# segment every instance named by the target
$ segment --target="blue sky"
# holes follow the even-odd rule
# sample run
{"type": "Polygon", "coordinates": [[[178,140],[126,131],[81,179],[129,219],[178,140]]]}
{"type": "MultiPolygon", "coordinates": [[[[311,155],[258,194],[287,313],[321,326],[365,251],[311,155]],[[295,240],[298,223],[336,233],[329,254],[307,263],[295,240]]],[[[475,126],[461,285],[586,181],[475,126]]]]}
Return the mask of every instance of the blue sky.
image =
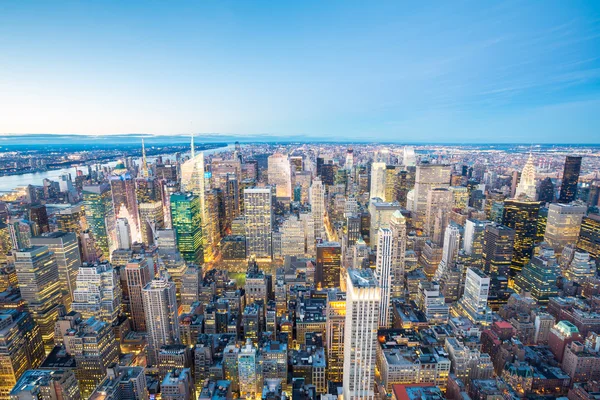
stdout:
{"type": "Polygon", "coordinates": [[[212,1],[192,2],[178,1],[0,2],[0,133],[66,133],[103,134],[132,132],[162,134],[214,133],[343,138],[403,141],[510,142],[549,142],[600,143],[600,1],[457,1],[427,2],[381,1],[342,1],[212,1]]]}

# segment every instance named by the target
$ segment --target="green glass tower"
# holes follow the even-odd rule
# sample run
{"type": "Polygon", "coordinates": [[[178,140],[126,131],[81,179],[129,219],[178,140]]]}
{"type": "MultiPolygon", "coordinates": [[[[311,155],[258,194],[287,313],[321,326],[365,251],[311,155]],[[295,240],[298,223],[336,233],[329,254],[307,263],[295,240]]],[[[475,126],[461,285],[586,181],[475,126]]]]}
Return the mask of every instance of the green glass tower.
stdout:
{"type": "Polygon", "coordinates": [[[542,246],[539,255],[532,258],[530,263],[525,266],[519,275],[515,277],[514,284],[514,289],[518,292],[527,292],[531,293],[531,297],[535,299],[538,303],[547,303],[550,297],[558,296],[558,288],[556,283],[557,279],[560,274],[558,265],[552,248],[548,246],[542,246]]]}
{"type": "Polygon", "coordinates": [[[203,263],[202,235],[200,198],[192,194],[175,193],[170,196],[172,225],[176,233],[177,247],[185,260],[200,265],[203,263]]]}
{"type": "Polygon", "coordinates": [[[100,185],[91,185],[83,187],[83,201],[85,209],[85,215],[94,239],[101,250],[105,259],[110,258],[110,242],[109,238],[115,227],[115,217],[110,186],[105,183],[100,185]]]}

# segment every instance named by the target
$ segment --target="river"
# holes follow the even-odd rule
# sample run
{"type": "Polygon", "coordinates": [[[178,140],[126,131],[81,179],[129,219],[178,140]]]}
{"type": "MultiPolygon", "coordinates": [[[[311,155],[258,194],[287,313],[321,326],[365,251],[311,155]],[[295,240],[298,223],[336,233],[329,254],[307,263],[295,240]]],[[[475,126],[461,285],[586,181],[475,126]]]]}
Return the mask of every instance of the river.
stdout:
{"type": "MultiPolygon", "coordinates": [[[[83,166],[65,168],[40,172],[34,173],[30,173],[0,177],[0,193],[10,192],[16,189],[16,188],[31,185],[41,186],[44,179],[58,181],[59,177],[64,174],[71,174],[72,179],[74,180],[78,169],[87,172],[87,165],[81,165],[83,166]]],[[[234,144],[227,145],[229,146],[205,150],[204,149],[204,154],[212,154],[234,149],[234,144]]],[[[99,163],[102,166],[107,166],[114,167],[119,159],[116,159],[112,161],[99,163]]],[[[157,156],[147,157],[149,163],[156,161],[157,156]]],[[[161,155],[164,157],[170,157],[174,156],[174,153],[161,155]]],[[[141,158],[133,158],[138,165],[141,161],[141,158]]],[[[188,155],[190,151],[181,153],[183,155],[188,155]]]]}

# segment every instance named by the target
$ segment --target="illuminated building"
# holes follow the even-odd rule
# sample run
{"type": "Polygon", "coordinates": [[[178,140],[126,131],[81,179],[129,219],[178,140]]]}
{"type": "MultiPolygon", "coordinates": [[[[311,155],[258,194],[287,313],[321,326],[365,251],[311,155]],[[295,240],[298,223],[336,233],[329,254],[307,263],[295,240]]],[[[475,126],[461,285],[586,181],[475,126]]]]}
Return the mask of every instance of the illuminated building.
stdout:
{"type": "Polygon", "coordinates": [[[87,319],[91,317],[104,321],[110,324],[117,321],[121,306],[122,296],[118,273],[116,272],[108,262],[93,264],[85,264],[79,268],[74,294],[72,307],[74,311],[81,313],[83,319],[87,319]]]}
{"type": "Polygon", "coordinates": [[[39,233],[46,233],[50,231],[49,224],[47,210],[45,205],[41,204],[31,204],[29,211],[29,220],[37,225],[39,233]]]}
{"type": "Polygon", "coordinates": [[[271,188],[253,188],[244,190],[244,207],[246,219],[246,243],[247,251],[249,256],[255,256],[258,258],[271,258],[272,254],[271,231],[272,233],[272,195],[271,188]]]}
{"type": "Polygon", "coordinates": [[[140,226],[141,242],[145,244],[153,244],[155,239],[155,232],[160,229],[164,229],[164,219],[162,203],[157,201],[153,202],[147,203],[140,203],[138,207],[140,215],[140,226]]]}
{"type": "Polygon", "coordinates": [[[494,224],[486,225],[483,240],[482,259],[483,265],[482,270],[491,278],[492,295],[497,296],[502,290],[506,290],[507,280],[512,262],[515,237],[515,231],[502,225],[494,224]]]}
{"type": "Polygon", "coordinates": [[[527,161],[522,171],[520,180],[516,189],[515,196],[513,197],[518,198],[523,196],[527,199],[531,201],[536,201],[536,189],[535,178],[536,174],[532,152],[530,154],[527,161]]]}
{"type": "Polygon", "coordinates": [[[73,298],[73,294],[76,287],[75,283],[81,262],[78,239],[75,233],[71,232],[62,232],[58,231],[31,238],[31,244],[35,246],[47,246],[49,251],[54,253],[54,257],[58,266],[59,278],[65,306],[69,310],[73,298]]]}
{"type": "Polygon", "coordinates": [[[398,201],[399,180],[399,167],[388,165],[385,170],[385,184],[384,197],[383,197],[386,202],[398,201]]]}
{"type": "Polygon", "coordinates": [[[306,252],[306,242],[304,222],[299,219],[296,215],[290,215],[283,223],[280,228],[281,236],[282,236],[281,253],[282,257],[288,256],[304,256],[306,252]]]}
{"type": "Polygon", "coordinates": [[[390,229],[392,237],[392,254],[391,277],[391,297],[403,297],[404,293],[405,269],[407,236],[406,238],[407,227],[406,220],[400,211],[401,210],[396,210],[392,215],[390,222],[390,229]]]}
{"type": "Polygon", "coordinates": [[[407,208],[417,214],[413,222],[417,228],[421,228],[425,225],[428,194],[431,189],[438,188],[448,188],[450,185],[451,167],[447,165],[422,163],[416,166],[415,183],[412,195],[413,203],[407,202],[407,208]]]}
{"type": "Polygon", "coordinates": [[[445,229],[448,224],[448,217],[452,207],[452,194],[447,188],[432,188],[427,195],[426,210],[424,230],[426,235],[436,244],[441,245],[442,237],[443,239],[445,229]]]}
{"type": "Polygon", "coordinates": [[[7,260],[7,256],[11,249],[13,248],[9,226],[3,222],[0,222],[0,263],[4,264],[7,260]]]}
{"type": "Polygon", "coordinates": [[[446,271],[454,267],[460,246],[461,236],[459,226],[452,223],[446,229],[444,236],[442,251],[442,257],[433,279],[439,282],[446,271]]]}
{"type": "Polygon", "coordinates": [[[480,263],[483,256],[483,248],[485,231],[486,227],[492,222],[488,221],[482,221],[474,219],[467,219],[464,226],[464,230],[463,249],[467,255],[471,256],[474,261],[480,263]]]}
{"type": "Polygon", "coordinates": [[[598,265],[600,262],[600,214],[589,214],[588,216],[583,218],[577,244],[578,249],[588,252],[591,257],[595,259],[598,265]]]}
{"type": "Polygon", "coordinates": [[[179,340],[178,311],[177,308],[176,291],[174,282],[167,280],[167,277],[163,276],[150,282],[142,289],[143,306],[146,318],[146,329],[148,337],[148,363],[153,366],[157,361],[158,352],[163,345],[177,344],[179,340]]]}
{"type": "Polygon", "coordinates": [[[132,244],[131,227],[127,218],[118,218],[116,221],[116,229],[117,245],[117,249],[121,250],[124,249],[130,249],[132,244]]]}
{"type": "Polygon", "coordinates": [[[423,281],[418,283],[418,294],[416,303],[418,307],[424,314],[429,324],[443,324],[447,323],[449,315],[449,308],[446,304],[444,295],[440,291],[440,285],[436,282],[423,281]]]}
{"type": "Polygon", "coordinates": [[[55,213],[56,222],[58,231],[69,232],[73,232],[79,235],[82,231],[82,227],[84,223],[87,227],[87,223],[85,220],[85,215],[83,203],[79,203],[60,210],[55,213]]]}
{"type": "Polygon", "coordinates": [[[26,370],[36,368],[41,364],[45,357],[42,339],[38,325],[34,322],[29,313],[15,310],[0,310],[0,362],[2,367],[0,369],[0,398],[5,399],[9,399],[9,393],[26,370]]]}
{"type": "Polygon", "coordinates": [[[309,191],[309,199],[311,207],[314,224],[314,235],[315,239],[319,239],[323,236],[325,228],[324,226],[325,212],[325,197],[324,188],[321,179],[317,177],[313,181],[309,191]]]}
{"type": "Polygon", "coordinates": [[[187,313],[191,312],[191,305],[199,300],[199,288],[202,277],[202,269],[198,266],[191,265],[186,267],[186,268],[181,281],[181,301],[182,313],[187,313]]]}
{"type": "Polygon", "coordinates": [[[317,252],[315,278],[317,286],[326,289],[340,288],[341,253],[341,245],[336,242],[324,242],[317,244],[316,248],[317,252]]]}
{"type": "Polygon", "coordinates": [[[454,308],[454,313],[466,317],[474,323],[480,323],[483,325],[490,325],[492,321],[492,313],[487,304],[490,286],[490,278],[485,275],[482,271],[476,268],[468,268],[467,270],[464,293],[454,308]]]}
{"type": "Polygon", "coordinates": [[[540,203],[532,201],[512,199],[507,199],[504,203],[503,225],[513,229],[515,233],[514,249],[510,273],[511,277],[516,276],[529,261],[532,255],[537,232],[537,225],[540,203]]]}
{"type": "Polygon", "coordinates": [[[148,400],[149,398],[145,373],[145,368],[136,366],[128,366],[113,365],[107,369],[106,377],[98,386],[88,400],[119,400],[123,399],[136,400],[148,400]]]}
{"type": "Polygon", "coordinates": [[[369,234],[371,247],[375,247],[377,243],[377,234],[380,228],[389,228],[392,216],[396,211],[400,211],[402,210],[398,202],[394,202],[390,203],[381,201],[381,198],[371,198],[369,204],[370,223],[369,228],[369,234]]]}
{"type": "Polygon", "coordinates": [[[558,322],[552,329],[551,327],[548,337],[548,344],[553,354],[557,361],[562,362],[565,349],[569,343],[576,341],[582,340],[582,337],[577,327],[570,322],[565,320],[558,322]]]}
{"type": "Polygon", "coordinates": [[[161,383],[161,400],[196,400],[196,391],[194,385],[194,381],[191,369],[189,368],[185,368],[181,369],[174,369],[167,374],[161,383]]]}
{"type": "Polygon", "coordinates": [[[564,272],[564,276],[568,279],[574,282],[582,284],[587,278],[593,278],[596,274],[596,268],[594,262],[590,259],[590,255],[586,252],[576,250],[574,253],[573,258],[564,272]]]}
{"type": "Polygon", "coordinates": [[[464,186],[450,186],[448,189],[452,196],[452,208],[464,209],[468,206],[469,200],[469,195],[468,188],[464,186]]]}
{"type": "Polygon", "coordinates": [[[188,346],[180,344],[171,344],[169,345],[163,345],[158,352],[156,366],[158,368],[160,377],[164,378],[168,372],[173,369],[190,368],[192,364],[192,357],[191,348],[188,346]]]}
{"type": "Polygon", "coordinates": [[[14,262],[22,298],[26,303],[29,311],[40,329],[45,349],[48,354],[54,346],[54,325],[59,316],[59,311],[63,306],[58,267],[54,256],[46,246],[34,246],[14,253],[15,260],[14,262]]]}
{"type": "Polygon", "coordinates": [[[130,174],[121,161],[115,167],[112,174],[109,179],[111,189],[113,206],[115,214],[115,218],[124,218],[128,220],[131,231],[132,241],[140,241],[139,233],[138,206],[135,189],[135,183],[130,174]]]}
{"type": "Polygon", "coordinates": [[[115,215],[110,186],[104,184],[99,185],[83,186],[83,201],[85,209],[85,215],[91,233],[93,237],[102,253],[103,258],[108,259],[112,249],[112,245],[115,226],[115,215]]]}
{"type": "Polygon", "coordinates": [[[565,162],[560,193],[558,201],[561,203],[566,204],[575,200],[577,195],[577,187],[581,166],[582,157],[578,156],[567,156],[565,162]]]}
{"type": "Polygon", "coordinates": [[[385,199],[386,185],[386,163],[382,162],[374,162],[371,166],[371,184],[369,194],[369,198],[376,198],[385,199]]]}
{"type": "Polygon", "coordinates": [[[40,400],[53,400],[58,399],[81,400],[81,395],[79,391],[78,383],[72,370],[37,370],[33,369],[25,372],[21,377],[10,393],[10,400],[29,400],[33,399],[40,400]]]}
{"type": "Polygon", "coordinates": [[[392,266],[394,261],[393,252],[393,239],[391,230],[387,228],[380,228],[378,234],[378,238],[375,275],[381,289],[381,301],[379,313],[379,327],[389,327],[391,320],[391,316],[390,312],[391,302],[392,266]]]}
{"type": "Polygon", "coordinates": [[[292,195],[291,188],[291,171],[290,162],[287,155],[278,153],[276,153],[268,157],[268,182],[270,186],[276,187],[276,197],[279,199],[291,199],[292,195]]]}
{"type": "Polygon", "coordinates": [[[373,400],[375,396],[374,391],[377,338],[377,331],[379,323],[379,311],[381,299],[381,290],[371,270],[367,269],[359,270],[349,268],[347,276],[346,319],[345,317],[344,348],[343,391],[345,400],[373,400]]]}
{"type": "Polygon", "coordinates": [[[69,348],[76,362],[75,374],[79,383],[79,387],[82,397],[87,399],[106,375],[108,367],[118,362],[118,343],[115,339],[111,324],[92,318],[90,318],[80,323],[75,328],[68,331],[64,337],[65,347],[69,348]]]}
{"type": "Polygon", "coordinates": [[[587,208],[586,206],[579,206],[567,204],[551,204],[548,208],[548,214],[545,232],[544,241],[554,248],[556,253],[560,253],[566,245],[576,243],[580,231],[582,219],[585,215],[587,208]]]}
{"type": "Polygon", "coordinates": [[[284,391],[288,389],[287,381],[288,373],[288,354],[287,343],[272,340],[270,341],[265,341],[260,348],[259,362],[263,381],[272,380],[278,380],[281,384],[284,391]]]}
{"type": "Polygon", "coordinates": [[[556,280],[560,274],[559,268],[555,258],[553,249],[550,247],[543,247],[540,251],[539,255],[533,257],[529,263],[523,268],[520,274],[515,277],[514,282],[514,288],[518,293],[525,292],[531,293],[531,297],[535,299],[538,303],[547,303],[550,297],[558,296],[558,289],[556,285],[556,280]]]}
{"type": "Polygon", "coordinates": [[[327,292],[328,297],[327,301],[326,316],[326,333],[327,367],[327,380],[333,382],[342,382],[343,375],[344,345],[345,318],[346,312],[346,294],[337,290],[327,292]]]}
{"type": "Polygon", "coordinates": [[[203,263],[202,236],[201,226],[202,220],[199,198],[192,194],[175,193],[171,195],[171,219],[173,228],[176,234],[178,249],[186,261],[199,265],[203,263]]]}
{"type": "Polygon", "coordinates": [[[240,397],[243,398],[252,398],[256,396],[259,390],[263,390],[259,386],[260,379],[258,368],[259,367],[257,350],[249,339],[246,344],[241,348],[238,354],[238,377],[240,397]]]}
{"type": "Polygon", "coordinates": [[[146,323],[143,299],[142,290],[151,279],[154,274],[150,269],[145,258],[140,257],[129,261],[126,265],[125,270],[127,286],[127,290],[129,298],[131,317],[132,327],[134,331],[146,331],[146,323]]]}

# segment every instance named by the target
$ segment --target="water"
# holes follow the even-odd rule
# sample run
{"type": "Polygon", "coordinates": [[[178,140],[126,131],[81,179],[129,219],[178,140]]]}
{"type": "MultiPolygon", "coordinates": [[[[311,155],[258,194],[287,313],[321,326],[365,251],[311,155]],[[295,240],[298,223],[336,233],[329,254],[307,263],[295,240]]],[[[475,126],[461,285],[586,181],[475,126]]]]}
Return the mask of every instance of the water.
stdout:
{"type": "MultiPolygon", "coordinates": [[[[19,187],[22,187],[30,185],[41,186],[44,179],[58,181],[59,177],[64,174],[71,174],[71,178],[75,179],[77,169],[82,170],[87,174],[87,166],[83,165],[82,166],[65,168],[34,173],[30,173],[0,177],[0,192],[10,192],[19,187]]],[[[235,145],[231,144],[227,145],[229,146],[205,150],[204,149],[204,154],[212,154],[225,151],[231,151],[235,145]]],[[[100,163],[103,168],[105,166],[114,167],[118,160],[100,163]]],[[[148,162],[151,163],[158,157],[147,157],[148,162]]],[[[163,157],[170,158],[168,157],[174,158],[174,153],[172,154],[164,154],[163,157]]],[[[133,158],[138,165],[141,163],[141,158],[133,158]]],[[[183,155],[188,155],[189,151],[185,153],[180,153],[183,155]]]]}

